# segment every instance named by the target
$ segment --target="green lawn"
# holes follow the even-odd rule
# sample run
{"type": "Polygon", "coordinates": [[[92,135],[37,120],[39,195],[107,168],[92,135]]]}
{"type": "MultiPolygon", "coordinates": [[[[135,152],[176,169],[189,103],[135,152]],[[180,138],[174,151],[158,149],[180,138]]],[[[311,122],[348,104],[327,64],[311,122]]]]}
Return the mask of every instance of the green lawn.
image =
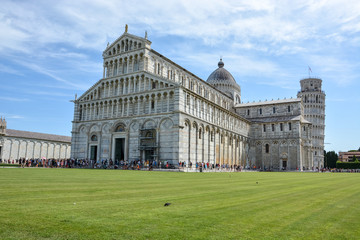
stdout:
{"type": "Polygon", "coordinates": [[[0,239],[360,239],[360,174],[350,173],[189,173],[72,169],[0,169],[0,239]],[[165,202],[172,202],[168,208],[163,206],[165,202]]]}

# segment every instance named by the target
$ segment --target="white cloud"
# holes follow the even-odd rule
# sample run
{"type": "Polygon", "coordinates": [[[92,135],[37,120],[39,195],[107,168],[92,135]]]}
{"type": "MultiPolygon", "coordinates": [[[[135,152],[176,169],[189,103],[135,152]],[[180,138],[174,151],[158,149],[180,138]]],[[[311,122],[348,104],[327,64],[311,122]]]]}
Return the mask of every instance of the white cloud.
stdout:
{"type": "Polygon", "coordinates": [[[0,63],[0,72],[8,73],[21,76],[24,76],[23,73],[22,73],[19,71],[13,68],[0,63]]]}
{"type": "Polygon", "coordinates": [[[0,96],[0,100],[14,102],[23,102],[30,101],[30,100],[26,98],[16,97],[12,97],[0,96]]]}

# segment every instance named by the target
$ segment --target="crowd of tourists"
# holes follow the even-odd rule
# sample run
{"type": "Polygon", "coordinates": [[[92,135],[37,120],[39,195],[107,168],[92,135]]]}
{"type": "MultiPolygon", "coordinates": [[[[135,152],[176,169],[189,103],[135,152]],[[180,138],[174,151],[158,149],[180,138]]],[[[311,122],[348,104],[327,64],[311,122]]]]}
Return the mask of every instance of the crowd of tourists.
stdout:
{"type": "MultiPolygon", "coordinates": [[[[147,161],[133,160],[128,161],[124,160],[109,160],[105,159],[101,160],[77,159],[53,159],[37,158],[33,159],[21,158],[22,159],[10,160],[4,160],[0,159],[0,164],[14,164],[22,167],[55,168],[84,168],[107,169],[137,170],[170,169],[178,169],[186,171],[197,171],[201,172],[212,171],[224,171],[229,172],[242,171],[243,169],[240,165],[219,164],[199,162],[192,163],[180,162],[177,164],[173,164],[167,161],[145,160],[147,161]]],[[[319,169],[318,168],[311,170],[318,172],[339,172],[360,173],[360,169],[337,169],[323,168],[319,169]]],[[[246,168],[246,170],[264,171],[269,171],[272,169],[263,169],[259,167],[246,168]]]]}
{"type": "Polygon", "coordinates": [[[117,160],[113,161],[112,159],[109,160],[105,159],[101,160],[77,159],[55,159],[37,158],[33,159],[21,158],[22,159],[10,160],[4,160],[0,159],[0,163],[12,164],[16,164],[22,167],[55,168],[85,168],[108,169],[138,170],[169,169],[186,169],[202,171],[212,171],[216,170],[229,171],[240,171],[243,169],[237,165],[221,164],[223,165],[200,162],[193,163],[191,161],[187,164],[186,162],[180,162],[177,164],[173,164],[167,161],[145,160],[147,161],[136,160],[132,160],[128,161],[124,160],[117,160]]]}

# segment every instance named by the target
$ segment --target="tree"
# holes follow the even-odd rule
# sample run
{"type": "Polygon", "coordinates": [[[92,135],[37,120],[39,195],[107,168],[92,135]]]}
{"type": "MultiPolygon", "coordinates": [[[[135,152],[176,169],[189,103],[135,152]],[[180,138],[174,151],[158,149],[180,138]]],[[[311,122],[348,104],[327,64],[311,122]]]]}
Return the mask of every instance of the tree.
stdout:
{"type": "Polygon", "coordinates": [[[325,153],[325,167],[330,168],[336,168],[336,163],[338,160],[338,156],[336,152],[334,151],[330,151],[325,153]]]}

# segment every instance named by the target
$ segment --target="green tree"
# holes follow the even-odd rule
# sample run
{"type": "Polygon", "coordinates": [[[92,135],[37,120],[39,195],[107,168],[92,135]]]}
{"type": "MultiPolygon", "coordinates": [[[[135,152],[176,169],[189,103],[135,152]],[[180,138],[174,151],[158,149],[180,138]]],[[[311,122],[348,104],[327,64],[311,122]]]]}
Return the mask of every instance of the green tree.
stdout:
{"type": "Polygon", "coordinates": [[[328,151],[330,152],[326,152],[325,157],[325,167],[332,168],[336,168],[336,163],[338,160],[338,154],[334,151],[328,151]]]}

